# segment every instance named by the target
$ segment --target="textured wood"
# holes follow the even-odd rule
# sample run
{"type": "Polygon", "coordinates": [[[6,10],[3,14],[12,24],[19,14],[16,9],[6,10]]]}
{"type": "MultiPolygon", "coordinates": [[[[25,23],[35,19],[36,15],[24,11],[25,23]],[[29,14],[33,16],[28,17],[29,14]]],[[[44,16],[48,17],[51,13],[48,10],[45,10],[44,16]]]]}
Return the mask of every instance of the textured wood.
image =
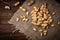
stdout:
{"type": "MultiPolygon", "coordinates": [[[[15,2],[18,0],[14,1],[16,0],[11,1],[9,4],[5,4],[1,2],[0,3],[0,40],[28,40],[26,39],[24,34],[20,33],[17,31],[14,33],[12,33],[14,29],[14,26],[10,24],[8,24],[8,20],[12,17],[14,13],[19,7],[18,5],[18,7],[14,7],[13,4],[11,4],[15,2]],[[11,10],[8,10],[4,9],[4,6],[7,5],[11,6],[11,10]],[[11,2],[12,2],[12,3],[11,3],[11,2]]],[[[59,40],[60,38],[60,26],[59,28],[57,27],[56,31],[57,31],[54,36],[50,37],[52,36],[48,37],[48,39],[46,40],[50,39],[48,40],[59,40]]]]}
{"type": "Polygon", "coordinates": [[[8,10],[4,9],[5,4],[6,5],[8,4],[6,4],[2,2],[0,2],[0,40],[27,40],[24,35],[25,34],[20,33],[17,31],[14,33],[13,34],[14,26],[12,24],[8,24],[8,20],[13,16],[14,12],[18,9],[20,5],[16,7],[13,7],[12,3],[16,2],[18,0],[14,0],[10,1],[10,3],[8,5],[11,6],[11,10],[8,10]]]}

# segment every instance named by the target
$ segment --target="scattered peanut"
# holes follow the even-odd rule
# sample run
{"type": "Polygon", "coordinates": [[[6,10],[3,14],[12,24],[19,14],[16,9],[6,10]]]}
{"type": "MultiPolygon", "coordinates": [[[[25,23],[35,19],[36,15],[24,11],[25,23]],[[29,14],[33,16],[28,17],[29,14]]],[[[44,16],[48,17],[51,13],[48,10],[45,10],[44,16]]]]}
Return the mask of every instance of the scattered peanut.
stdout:
{"type": "Polygon", "coordinates": [[[36,1],[32,0],[26,5],[31,6],[33,3],[34,5],[34,2],[36,1]]]}
{"type": "Polygon", "coordinates": [[[46,36],[48,31],[46,30],[43,31],[44,36],[46,36]]]}
{"type": "Polygon", "coordinates": [[[43,32],[42,28],[41,30],[40,28],[39,32],[43,32]]]}
{"type": "Polygon", "coordinates": [[[28,18],[26,18],[25,20],[27,23],[28,19],[28,18]]]}
{"type": "Polygon", "coordinates": [[[48,33],[44,33],[44,36],[48,35],[46,34],[48,33]]]}
{"type": "Polygon", "coordinates": [[[29,12],[26,12],[27,17],[29,14],[29,12]]]}
{"type": "Polygon", "coordinates": [[[55,15],[57,13],[53,12],[52,15],[55,15]]]}
{"type": "Polygon", "coordinates": [[[56,25],[52,24],[51,23],[51,27],[54,27],[56,25]]]}
{"type": "Polygon", "coordinates": [[[33,31],[36,31],[36,28],[33,28],[33,31]]]}
{"type": "Polygon", "coordinates": [[[20,7],[20,9],[24,12],[26,12],[26,9],[24,7],[20,7]]]}
{"type": "Polygon", "coordinates": [[[58,21],[58,24],[60,24],[60,21],[58,21]]]}
{"type": "Polygon", "coordinates": [[[39,31],[41,38],[43,35],[43,30],[41,28],[39,31]]]}
{"type": "Polygon", "coordinates": [[[43,32],[47,33],[49,31],[45,30],[43,32]]]}
{"type": "Polygon", "coordinates": [[[19,20],[19,18],[16,18],[17,23],[19,20]]]}
{"type": "Polygon", "coordinates": [[[43,33],[40,33],[41,38],[43,35],[43,33]]]}
{"type": "Polygon", "coordinates": [[[18,6],[20,2],[19,1],[15,3],[14,6],[18,6]]]}
{"type": "Polygon", "coordinates": [[[46,30],[43,31],[44,35],[45,36],[46,36],[48,31],[46,30]]]}
{"type": "Polygon", "coordinates": [[[23,15],[21,16],[19,17],[21,18],[25,18],[25,16],[23,15]]]}
{"type": "Polygon", "coordinates": [[[10,9],[10,7],[9,6],[5,6],[5,9],[10,9]]]}

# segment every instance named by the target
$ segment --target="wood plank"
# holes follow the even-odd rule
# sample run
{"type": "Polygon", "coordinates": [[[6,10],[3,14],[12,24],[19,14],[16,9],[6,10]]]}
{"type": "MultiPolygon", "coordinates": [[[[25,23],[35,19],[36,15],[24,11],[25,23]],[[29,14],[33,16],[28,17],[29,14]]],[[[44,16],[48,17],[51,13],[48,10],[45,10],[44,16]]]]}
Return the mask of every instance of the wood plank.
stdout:
{"type": "Polygon", "coordinates": [[[7,22],[11,19],[7,17],[5,18],[0,18],[0,24],[10,24],[7,22]]]}
{"type": "Polygon", "coordinates": [[[15,1],[15,0],[12,1],[14,2],[10,1],[13,3],[5,4],[1,2],[0,3],[0,40],[28,40],[26,39],[24,34],[20,33],[17,31],[13,33],[13,31],[15,27],[16,26],[14,26],[10,24],[8,24],[9,19],[13,16],[14,12],[18,9],[20,5],[16,7],[15,8],[12,4],[18,0],[15,1]],[[11,7],[11,10],[7,10],[3,8],[5,7],[3,6],[8,5],[11,7]],[[14,9],[14,10],[13,11],[13,9],[14,9]]]}

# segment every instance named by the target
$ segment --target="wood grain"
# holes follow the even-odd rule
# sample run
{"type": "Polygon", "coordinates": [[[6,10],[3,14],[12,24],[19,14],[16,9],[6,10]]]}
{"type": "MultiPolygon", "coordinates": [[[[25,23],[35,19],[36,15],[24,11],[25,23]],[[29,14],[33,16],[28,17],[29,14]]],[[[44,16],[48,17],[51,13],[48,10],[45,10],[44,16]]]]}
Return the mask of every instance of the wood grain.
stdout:
{"type": "Polygon", "coordinates": [[[17,31],[13,33],[14,27],[12,24],[8,24],[8,22],[13,15],[15,11],[19,8],[20,5],[16,7],[11,6],[12,5],[11,2],[13,2],[13,3],[17,1],[18,0],[14,1],[16,0],[12,1],[9,3],[9,7],[10,5],[11,7],[11,10],[8,10],[4,9],[4,6],[7,4],[5,4],[2,2],[1,1],[0,8],[0,40],[28,40],[24,37],[26,36],[22,33],[20,33],[17,31]],[[13,11],[13,9],[14,9],[14,10],[13,11]]]}

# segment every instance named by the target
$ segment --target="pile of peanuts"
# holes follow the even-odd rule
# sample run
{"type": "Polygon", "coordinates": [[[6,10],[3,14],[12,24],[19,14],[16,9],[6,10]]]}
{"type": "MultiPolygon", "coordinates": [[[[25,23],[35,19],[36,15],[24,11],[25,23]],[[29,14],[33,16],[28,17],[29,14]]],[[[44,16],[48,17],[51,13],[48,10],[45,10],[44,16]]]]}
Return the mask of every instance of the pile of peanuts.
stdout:
{"type": "Polygon", "coordinates": [[[52,21],[53,20],[50,14],[49,13],[49,12],[46,6],[47,6],[45,2],[44,4],[42,4],[40,8],[35,7],[37,6],[33,7],[33,10],[31,12],[32,22],[30,22],[34,25],[38,25],[43,27],[44,28],[48,27],[48,26],[52,21]]]}
{"type": "MultiPolygon", "coordinates": [[[[53,22],[52,16],[56,14],[54,13],[56,12],[53,12],[51,17],[49,10],[47,8],[47,4],[45,3],[43,4],[42,4],[40,8],[35,6],[34,6],[32,11],[30,12],[31,14],[32,21],[31,22],[32,24],[40,27],[44,29],[40,29],[38,30],[37,28],[33,27],[32,30],[36,32],[36,31],[39,32],[41,37],[44,35],[45,36],[46,36],[48,32],[47,28],[48,30],[48,25],[50,25],[52,27],[56,26],[51,22],[53,22]]],[[[20,7],[20,10],[26,13],[27,16],[29,15],[29,13],[25,7],[20,7]]],[[[25,15],[21,15],[20,18],[22,18],[23,21],[28,21],[29,20],[28,17],[26,17],[25,15]]],[[[33,0],[28,3],[26,4],[29,6],[30,6],[36,2],[33,0]]],[[[19,21],[19,18],[17,18],[16,21],[19,21]]],[[[60,24],[60,21],[57,23],[60,24]]],[[[18,4],[18,3],[17,2],[17,4],[18,4]]]]}
{"type": "MultiPolygon", "coordinates": [[[[32,30],[36,32],[40,32],[39,33],[42,38],[43,35],[46,36],[48,32],[47,27],[48,29],[48,25],[51,25],[49,26],[54,27],[56,25],[52,24],[53,19],[52,18],[53,15],[55,15],[55,12],[52,13],[52,17],[50,14],[49,10],[47,8],[47,4],[45,3],[40,6],[42,7],[38,7],[34,6],[32,12],[31,10],[31,15],[32,21],[30,22],[34,25],[38,25],[36,26],[42,27],[38,30],[37,28],[33,27],[32,30]]],[[[24,16],[26,15],[21,15],[20,18],[16,18],[16,22],[19,22],[21,17],[22,21],[26,22],[30,20],[28,19],[30,18],[26,17],[29,16],[29,13],[25,7],[20,6],[20,11],[27,13],[25,14],[28,16],[24,16]]],[[[31,1],[27,3],[28,6],[32,6],[35,2],[35,0],[29,0],[31,1]]],[[[16,7],[20,4],[22,3],[18,1],[16,3],[15,2],[13,6],[16,7]]],[[[4,8],[10,10],[11,8],[11,7],[7,5],[5,6],[4,7],[4,8]]],[[[60,21],[59,20],[57,24],[60,25],[60,21]]]]}
{"type": "MultiPolygon", "coordinates": [[[[31,22],[33,25],[36,25],[42,27],[43,29],[39,29],[39,30],[34,27],[33,28],[32,30],[36,32],[38,30],[39,33],[39,32],[41,37],[44,35],[45,36],[47,35],[48,30],[44,28],[48,28],[48,25],[51,24],[51,27],[54,27],[54,24],[51,24],[52,22],[53,21],[52,16],[50,14],[49,10],[47,9],[47,6],[46,3],[42,4],[40,8],[37,7],[35,6],[33,7],[33,10],[31,11],[31,18],[32,18],[32,21],[31,22]],[[43,30],[44,29],[44,30],[43,30]]],[[[23,15],[20,16],[20,18],[22,18],[23,21],[28,21],[29,19],[27,17],[29,15],[29,12],[27,11],[27,9],[25,9],[24,7],[20,7],[20,10],[26,13],[27,16],[23,15]]],[[[19,18],[16,19],[16,21],[19,21],[19,18]]],[[[52,13],[53,16],[55,14],[55,12],[52,13]]],[[[31,3],[29,6],[32,5],[31,3]]]]}

